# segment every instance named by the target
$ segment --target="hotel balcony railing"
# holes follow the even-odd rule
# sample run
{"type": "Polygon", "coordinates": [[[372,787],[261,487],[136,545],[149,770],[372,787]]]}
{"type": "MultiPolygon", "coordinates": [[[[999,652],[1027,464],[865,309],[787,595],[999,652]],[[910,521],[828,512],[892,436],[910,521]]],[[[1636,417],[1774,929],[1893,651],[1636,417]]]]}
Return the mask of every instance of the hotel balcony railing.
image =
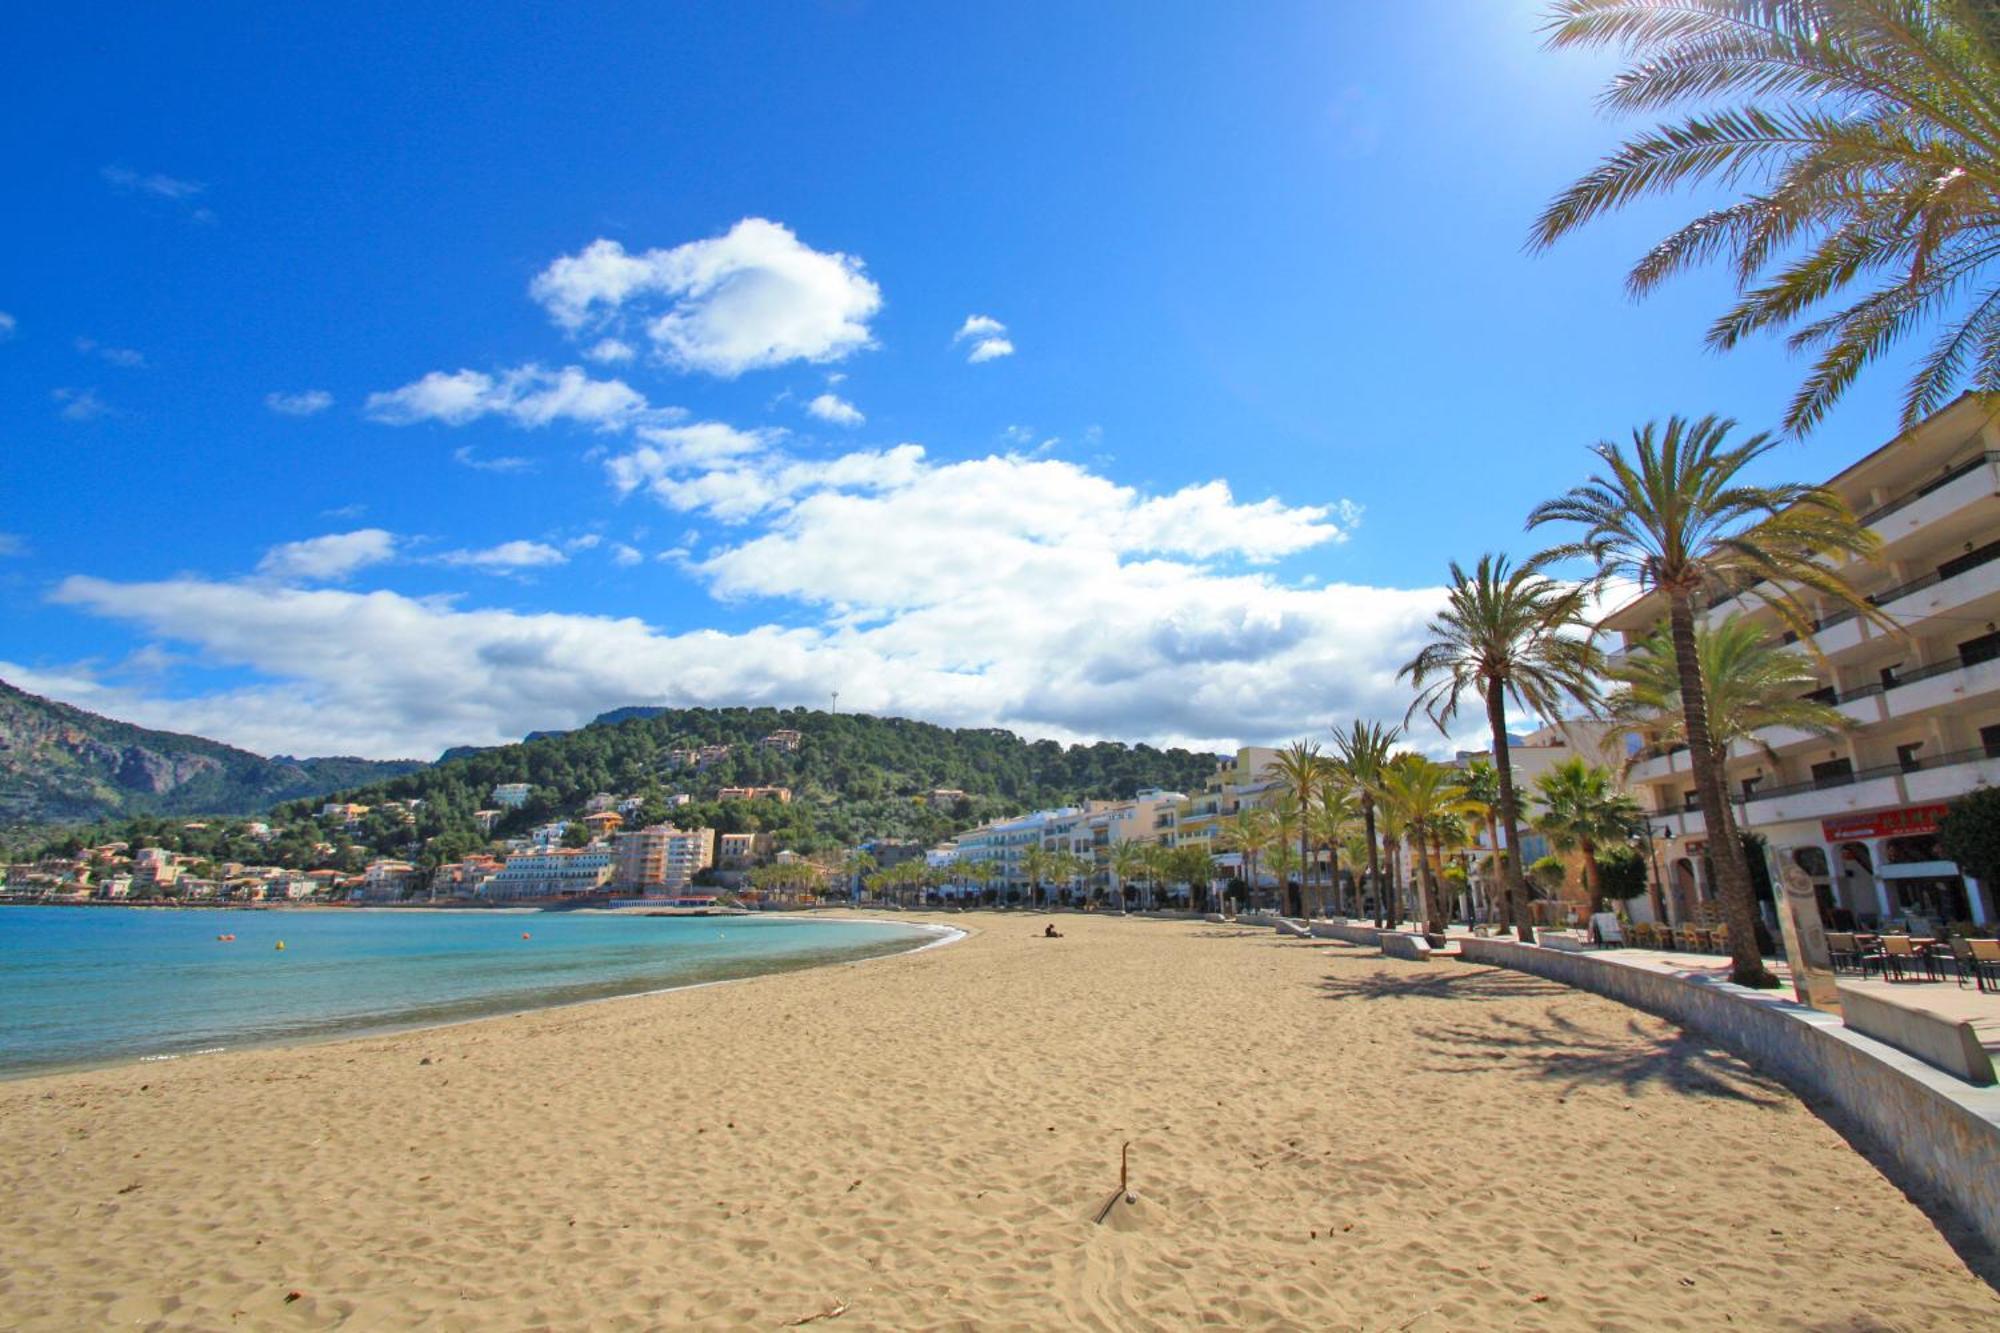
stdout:
{"type": "Polygon", "coordinates": [[[1839,705],[1879,695],[1913,684],[1981,664],[1992,658],[1980,657],[1971,661],[1956,656],[1942,661],[1896,674],[1893,680],[1873,682],[1845,691],[1837,692],[1830,687],[1811,692],[1800,697],[1830,705],[1839,705]]]}
{"type": "MultiPolygon", "coordinates": [[[[2000,559],[2000,550],[1975,560],[1967,556],[1968,563],[1961,563],[1947,573],[1941,568],[1897,586],[1866,596],[1871,605],[1880,607],[1964,574],[2000,559]]],[[[1816,633],[1854,619],[1858,612],[1847,608],[1812,621],[1812,629],[1816,633]]],[[[1798,634],[1787,629],[1781,636],[1781,643],[1790,644],[1798,641],[1798,634]]]]}
{"type": "MultiPolygon", "coordinates": [[[[1873,525],[1883,519],[1984,466],[2000,462],[2000,452],[1989,451],[1975,455],[1921,486],[1860,515],[1859,520],[1864,527],[1873,525]]],[[[1753,583],[1714,594],[1707,602],[1708,610],[1718,607],[1757,585],[1753,583]]],[[[1815,627],[1822,629],[1852,617],[1852,611],[1837,613],[1815,627]]],[[[1870,600],[1879,602],[1887,598],[1879,596],[1870,600]]],[[[1914,590],[1906,587],[1902,593],[1914,590]]]]}
{"type": "MultiPolygon", "coordinates": [[[[1741,805],[1816,791],[1834,789],[1881,778],[1934,770],[1961,764],[1975,763],[2000,757],[2000,745],[1989,745],[1982,748],[1959,751],[1871,767],[1770,788],[1759,787],[1747,793],[1733,793],[1730,798],[1733,804],[1741,805]]],[[[1671,804],[1648,812],[1654,815],[1702,813],[1699,803],[1690,801],[1671,804]]]]}

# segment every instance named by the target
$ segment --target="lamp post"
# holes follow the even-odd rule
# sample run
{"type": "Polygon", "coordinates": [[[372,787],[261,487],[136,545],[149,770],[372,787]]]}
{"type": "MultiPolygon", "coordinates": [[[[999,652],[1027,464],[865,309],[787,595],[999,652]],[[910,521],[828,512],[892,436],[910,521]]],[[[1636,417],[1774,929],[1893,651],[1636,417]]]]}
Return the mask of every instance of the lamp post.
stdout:
{"type": "MultiPolygon", "coordinates": [[[[1678,926],[1671,896],[1667,891],[1654,839],[1654,832],[1649,819],[1640,823],[1635,829],[1633,835],[1645,842],[1653,870],[1654,910],[1671,926],[1678,926]]],[[[1662,825],[1659,830],[1659,836],[1671,844],[1676,838],[1670,825],[1662,825]]]]}

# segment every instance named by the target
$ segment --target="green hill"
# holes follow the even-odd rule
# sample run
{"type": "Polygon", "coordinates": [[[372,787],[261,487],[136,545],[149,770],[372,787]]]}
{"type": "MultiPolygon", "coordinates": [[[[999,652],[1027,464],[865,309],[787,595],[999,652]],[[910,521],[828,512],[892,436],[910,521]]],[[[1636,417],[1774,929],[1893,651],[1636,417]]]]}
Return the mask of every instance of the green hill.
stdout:
{"type": "Polygon", "coordinates": [[[422,768],[420,761],[375,761],[352,758],[267,758],[208,739],[138,727],[33,695],[0,681],[0,828],[88,822],[145,814],[245,814],[262,811],[279,802],[314,796],[422,768]]]}
{"type": "MultiPolygon", "coordinates": [[[[418,800],[424,803],[407,831],[372,816],[358,832],[372,850],[436,862],[484,845],[472,813],[490,805],[494,785],[526,781],[534,788],[525,807],[507,816],[493,831],[501,837],[555,817],[574,816],[590,796],[601,792],[644,799],[639,820],[702,824],[724,831],[769,831],[794,850],[809,852],[881,837],[936,841],[982,819],[1087,798],[1122,798],[1149,787],[1196,790],[1217,763],[1215,755],[1111,742],[1066,746],[1050,741],[1028,742],[1002,729],[951,729],[912,720],[818,711],[734,708],[621,710],[582,729],[458,755],[428,768],[340,793],[357,804],[418,800]],[[670,765],[670,749],[729,745],[729,756],[699,771],[670,765]],[[723,786],[784,786],[795,800],[715,801],[723,786]],[[801,733],[796,753],[759,746],[760,739],[782,728],[801,733]],[[674,809],[667,798],[678,792],[694,798],[691,808],[674,809]],[[934,789],[960,789],[966,797],[931,801],[934,789]]],[[[300,802],[276,811],[279,818],[306,819],[318,802],[300,802]]]]}

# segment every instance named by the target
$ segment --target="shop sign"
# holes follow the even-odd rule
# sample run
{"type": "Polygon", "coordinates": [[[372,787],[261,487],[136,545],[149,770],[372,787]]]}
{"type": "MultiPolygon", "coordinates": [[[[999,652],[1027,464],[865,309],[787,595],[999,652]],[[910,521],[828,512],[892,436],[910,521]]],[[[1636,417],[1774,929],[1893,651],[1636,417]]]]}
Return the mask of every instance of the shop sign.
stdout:
{"type": "Polygon", "coordinates": [[[1948,809],[1947,805],[1941,803],[1822,820],[1824,839],[1829,843],[1872,838],[1934,834],[1948,809]]]}

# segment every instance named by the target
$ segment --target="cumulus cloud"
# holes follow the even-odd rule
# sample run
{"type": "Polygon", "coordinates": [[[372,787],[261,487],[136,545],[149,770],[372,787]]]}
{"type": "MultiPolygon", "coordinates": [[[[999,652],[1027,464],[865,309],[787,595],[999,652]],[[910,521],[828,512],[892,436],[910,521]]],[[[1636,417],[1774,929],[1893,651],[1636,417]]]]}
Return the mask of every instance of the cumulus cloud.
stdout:
{"type": "Polygon", "coordinates": [[[330,408],[334,401],[332,394],[324,390],[315,389],[294,393],[272,392],[265,395],[264,404],[270,411],[283,415],[303,417],[313,415],[330,408]]]}
{"type": "Polygon", "coordinates": [[[264,577],[283,581],[322,582],[342,579],[359,569],[391,560],[396,554],[396,539],[392,533],[378,528],[367,528],[344,533],[330,534],[280,545],[270,549],[258,564],[258,573],[264,577]]]}
{"type": "Polygon", "coordinates": [[[864,414],[851,403],[829,391],[818,395],[807,403],[806,409],[811,415],[828,422],[849,427],[858,426],[866,420],[864,414]]]}
{"type": "Polygon", "coordinates": [[[881,309],[881,289],[865,276],[860,258],[812,249],[781,223],[746,217],[722,236],[634,254],[615,240],[597,239],[576,254],[559,257],[532,281],[529,292],[559,326],[574,334],[590,328],[621,328],[636,320],[662,360],[676,367],[731,379],[749,370],[799,361],[834,362],[872,344],[868,322],[881,309]]]}
{"type": "Polygon", "coordinates": [[[621,363],[633,360],[637,352],[630,344],[620,339],[608,337],[600,340],[584,352],[587,359],[603,364],[621,363]]]}
{"type": "Polygon", "coordinates": [[[953,337],[954,344],[970,342],[967,358],[968,362],[977,364],[1014,354],[1015,348],[1002,322],[990,316],[976,314],[967,317],[953,337]]]}
{"type": "Polygon", "coordinates": [[[511,540],[487,549],[450,551],[439,557],[443,563],[490,572],[505,573],[564,564],[569,559],[563,551],[549,544],[526,540],[511,540]]]}
{"type": "Polygon", "coordinates": [[[530,363],[492,375],[466,368],[450,374],[435,371],[398,389],[370,394],[364,409],[372,419],[391,425],[406,425],[430,420],[457,427],[489,415],[523,428],[537,428],[558,420],[570,420],[605,430],[623,429],[649,410],[645,397],[619,379],[597,380],[575,365],[552,370],[530,363]]]}
{"type": "Polygon", "coordinates": [[[644,563],[645,558],[642,552],[635,547],[624,543],[614,543],[611,548],[614,563],[622,567],[633,567],[644,563]]]}
{"type": "Polygon", "coordinates": [[[5,341],[13,337],[17,330],[18,322],[13,315],[5,311],[0,311],[0,341],[5,341]]]}

